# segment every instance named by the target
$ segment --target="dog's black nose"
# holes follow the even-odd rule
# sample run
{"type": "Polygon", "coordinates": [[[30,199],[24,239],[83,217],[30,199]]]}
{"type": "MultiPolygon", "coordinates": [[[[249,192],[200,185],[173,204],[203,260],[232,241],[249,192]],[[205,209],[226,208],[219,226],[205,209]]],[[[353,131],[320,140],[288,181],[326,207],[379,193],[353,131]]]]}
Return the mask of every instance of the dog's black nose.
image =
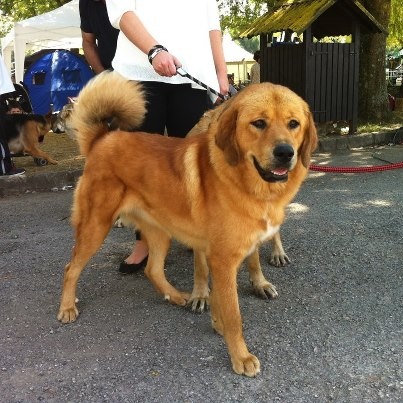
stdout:
{"type": "Polygon", "coordinates": [[[294,150],[292,146],[286,143],[281,143],[274,147],[273,153],[277,160],[282,163],[286,163],[290,162],[294,155],[294,150]]]}

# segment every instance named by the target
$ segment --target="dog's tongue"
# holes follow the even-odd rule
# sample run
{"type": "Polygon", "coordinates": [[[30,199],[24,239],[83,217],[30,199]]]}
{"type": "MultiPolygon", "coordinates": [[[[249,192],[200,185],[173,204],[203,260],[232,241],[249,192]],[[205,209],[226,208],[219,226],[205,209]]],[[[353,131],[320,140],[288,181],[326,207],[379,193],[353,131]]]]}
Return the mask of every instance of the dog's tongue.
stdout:
{"type": "Polygon", "coordinates": [[[288,172],[288,170],[286,169],[280,169],[276,170],[272,170],[271,172],[275,175],[279,176],[283,176],[287,174],[288,172]]]}

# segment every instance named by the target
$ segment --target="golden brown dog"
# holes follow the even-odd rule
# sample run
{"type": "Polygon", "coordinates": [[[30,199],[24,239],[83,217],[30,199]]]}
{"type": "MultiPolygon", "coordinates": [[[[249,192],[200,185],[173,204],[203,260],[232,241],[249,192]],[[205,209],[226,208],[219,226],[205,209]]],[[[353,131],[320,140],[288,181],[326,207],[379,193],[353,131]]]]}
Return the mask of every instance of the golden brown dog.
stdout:
{"type": "MultiPolygon", "coordinates": [[[[164,273],[164,262],[172,237],[193,248],[208,264],[212,281],[210,300],[213,328],[224,336],[235,373],[255,376],[261,369],[257,358],[249,352],[244,340],[237,291],[237,271],[244,258],[255,251],[259,244],[274,235],[283,221],[285,207],[296,193],[306,173],[311,153],[317,142],[316,131],[307,104],[293,92],[284,87],[266,83],[249,86],[228,102],[214,118],[206,133],[182,139],[144,133],[125,132],[123,126],[138,127],[146,111],[141,89],[138,84],[127,81],[115,73],[106,73],[98,76],[81,91],[73,116],[81,152],[86,156],[84,171],[75,192],[72,219],[75,230],[75,244],[71,261],[66,265],[63,289],[58,319],[65,323],[74,321],[79,313],[75,304],[77,283],[81,272],[92,255],[98,250],[118,215],[125,215],[140,229],[149,246],[149,257],[145,273],[158,291],[174,304],[185,305],[189,299],[189,294],[177,290],[167,280],[164,273]],[[121,123],[121,130],[108,133],[107,121],[112,117],[121,123]]],[[[266,282],[258,266],[256,267],[255,279],[266,282]]]]}
{"type": "Polygon", "coordinates": [[[57,164],[57,161],[45,152],[40,149],[39,145],[43,141],[46,134],[50,131],[52,114],[50,113],[44,116],[33,114],[8,114],[4,116],[5,126],[5,131],[7,138],[9,149],[12,154],[28,154],[34,157],[44,159],[53,164],[57,164]]]}

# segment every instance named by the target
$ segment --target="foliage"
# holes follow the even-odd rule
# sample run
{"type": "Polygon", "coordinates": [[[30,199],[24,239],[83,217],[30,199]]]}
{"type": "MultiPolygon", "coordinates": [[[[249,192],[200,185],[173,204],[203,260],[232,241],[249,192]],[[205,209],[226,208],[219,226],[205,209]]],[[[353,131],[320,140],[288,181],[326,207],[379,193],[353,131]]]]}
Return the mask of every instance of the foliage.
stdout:
{"type": "Polygon", "coordinates": [[[252,0],[248,1],[242,0],[218,0],[221,17],[221,24],[223,31],[228,31],[234,39],[235,38],[261,15],[268,10],[267,3],[273,3],[274,1],[269,2],[258,0],[252,0]]]}
{"type": "Polygon", "coordinates": [[[50,11],[61,6],[71,0],[6,0],[2,0],[1,5],[1,10],[3,14],[11,17],[13,21],[17,21],[21,20],[50,11]]]}
{"type": "Polygon", "coordinates": [[[399,49],[403,48],[403,3],[399,0],[391,0],[391,12],[389,26],[389,34],[387,44],[388,49],[399,49]]]}
{"type": "MultiPolygon", "coordinates": [[[[219,0],[219,5],[222,17],[222,27],[230,33],[233,38],[236,38],[238,34],[253,23],[256,18],[266,12],[273,5],[278,1],[274,0],[253,0],[249,1],[241,0],[219,0]]],[[[401,0],[388,0],[391,4],[391,11],[389,24],[386,24],[389,30],[389,34],[387,40],[387,45],[388,49],[401,49],[403,46],[403,4],[401,0]]],[[[372,8],[368,6],[369,11],[372,8]]]]}
{"type": "Polygon", "coordinates": [[[7,32],[8,32],[12,29],[13,23],[13,21],[11,17],[3,15],[0,14],[0,38],[5,36],[7,32]]]}
{"type": "Polygon", "coordinates": [[[256,37],[248,39],[249,38],[242,38],[235,41],[244,49],[252,54],[260,48],[260,42],[259,38],[256,37]]]}
{"type": "MultiPolygon", "coordinates": [[[[217,0],[220,10],[222,27],[224,31],[228,31],[233,38],[236,38],[240,32],[250,25],[259,16],[266,12],[272,6],[279,0],[217,0]]],[[[40,14],[50,11],[70,1],[71,0],[1,0],[0,13],[0,37],[2,37],[11,29],[13,21],[19,21],[40,14]]],[[[388,49],[398,49],[403,47],[403,3],[399,0],[391,0],[391,14],[389,26],[389,35],[387,41],[388,49]]],[[[240,43],[249,51],[255,50],[256,46],[256,40],[249,43],[248,41],[240,43]]]]}
{"type": "Polygon", "coordinates": [[[13,22],[20,21],[55,9],[70,1],[71,0],[1,0],[0,11],[0,37],[5,36],[7,32],[9,32],[12,27],[13,22]]]}

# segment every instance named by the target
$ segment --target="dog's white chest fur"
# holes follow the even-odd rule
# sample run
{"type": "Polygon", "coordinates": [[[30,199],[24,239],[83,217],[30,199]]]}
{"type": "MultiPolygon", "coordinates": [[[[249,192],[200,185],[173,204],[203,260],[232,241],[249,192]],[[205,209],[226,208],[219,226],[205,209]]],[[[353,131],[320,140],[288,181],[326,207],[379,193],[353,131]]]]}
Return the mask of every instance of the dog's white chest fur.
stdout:
{"type": "Polygon", "coordinates": [[[260,242],[262,242],[270,238],[279,231],[280,226],[279,225],[275,226],[272,226],[270,220],[267,220],[266,223],[266,229],[261,235],[259,239],[260,242]]]}
{"type": "MultiPolygon", "coordinates": [[[[280,226],[279,225],[275,226],[272,226],[270,220],[265,220],[266,228],[264,231],[259,234],[258,235],[257,242],[255,242],[259,244],[270,238],[276,234],[279,230],[280,226]]],[[[256,244],[250,249],[250,250],[247,254],[248,257],[255,249],[256,247],[256,244]]]]}

